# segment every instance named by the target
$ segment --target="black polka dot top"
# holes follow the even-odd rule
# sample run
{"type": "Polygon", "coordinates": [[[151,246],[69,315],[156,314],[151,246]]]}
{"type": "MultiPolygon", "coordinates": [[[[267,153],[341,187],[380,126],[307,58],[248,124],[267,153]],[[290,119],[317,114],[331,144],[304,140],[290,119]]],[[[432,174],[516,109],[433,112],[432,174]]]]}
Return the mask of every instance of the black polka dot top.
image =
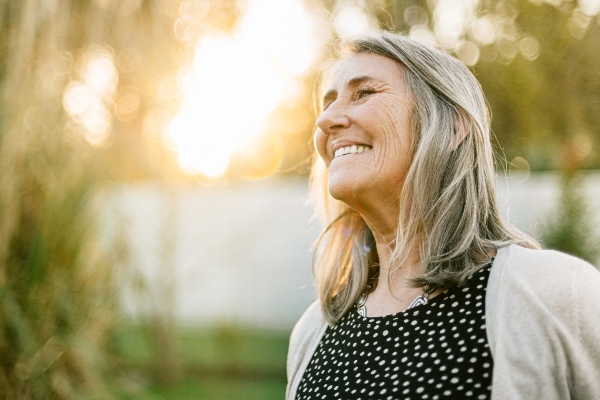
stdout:
{"type": "Polygon", "coordinates": [[[404,399],[487,399],[491,398],[492,366],[493,362],[487,340],[485,324],[485,292],[491,264],[473,274],[464,285],[451,288],[431,299],[427,303],[396,314],[375,318],[361,317],[354,308],[337,324],[327,329],[304,374],[297,392],[296,400],[321,399],[404,399]]]}

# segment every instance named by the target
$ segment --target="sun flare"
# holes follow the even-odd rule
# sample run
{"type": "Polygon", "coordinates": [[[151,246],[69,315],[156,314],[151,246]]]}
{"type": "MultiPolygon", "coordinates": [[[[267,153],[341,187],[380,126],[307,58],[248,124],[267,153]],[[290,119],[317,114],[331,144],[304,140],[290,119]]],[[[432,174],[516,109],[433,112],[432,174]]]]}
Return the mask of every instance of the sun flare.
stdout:
{"type": "Polygon", "coordinates": [[[292,101],[302,93],[299,79],[313,63],[318,54],[323,38],[318,37],[314,15],[307,10],[300,0],[283,0],[276,2],[261,0],[249,0],[243,3],[243,13],[231,35],[215,33],[203,36],[196,45],[192,68],[180,75],[180,82],[184,95],[180,109],[167,128],[167,139],[177,154],[180,167],[188,172],[215,178],[223,175],[227,170],[234,152],[264,138],[266,118],[284,101],[292,101]]]}

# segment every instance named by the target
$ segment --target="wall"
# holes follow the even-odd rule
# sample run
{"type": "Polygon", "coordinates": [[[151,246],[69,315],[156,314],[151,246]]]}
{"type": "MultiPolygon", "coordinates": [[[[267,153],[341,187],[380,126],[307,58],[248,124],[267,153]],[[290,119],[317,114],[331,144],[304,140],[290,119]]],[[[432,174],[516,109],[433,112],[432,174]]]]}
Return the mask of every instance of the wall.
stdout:
{"type": "MultiPolygon", "coordinates": [[[[178,321],[185,324],[209,324],[230,323],[265,328],[290,329],[314,296],[311,266],[312,246],[319,232],[319,224],[312,219],[312,209],[307,204],[307,182],[304,178],[290,179],[279,178],[258,182],[238,182],[216,187],[165,188],[151,183],[129,185],[111,188],[111,204],[106,214],[113,227],[121,226],[129,248],[129,254],[121,269],[120,281],[124,307],[132,317],[171,307],[178,321]]],[[[505,214],[510,221],[525,231],[539,238],[542,222],[554,211],[560,190],[558,174],[550,173],[532,175],[526,179],[518,178],[499,179],[499,197],[505,214]]],[[[595,210],[594,218],[600,222],[600,173],[589,173],[584,180],[589,206],[595,210]]]]}

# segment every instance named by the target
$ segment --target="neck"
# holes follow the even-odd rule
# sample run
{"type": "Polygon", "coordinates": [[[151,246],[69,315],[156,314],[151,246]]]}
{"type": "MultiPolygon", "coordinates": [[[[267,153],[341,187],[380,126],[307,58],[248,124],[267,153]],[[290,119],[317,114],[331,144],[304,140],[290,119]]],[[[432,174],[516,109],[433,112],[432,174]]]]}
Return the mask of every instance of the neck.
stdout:
{"type": "MultiPolygon", "coordinates": [[[[393,314],[406,309],[414,302],[417,297],[423,295],[423,288],[415,288],[410,285],[410,280],[416,276],[419,272],[420,260],[418,248],[412,249],[411,250],[401,265],[394,265],[391,260],[394,248],[388,242],[382,243],[382,241],[376,239],[376,244],[380,257],[380,268],[376,286],[366,297],[366,302],[360,305],[366,307],[361,310],[363,316],[375,317],[393,314]]],[[[438,293],[431,293],[432,297],[438,293]]]]}
{"type": "Polygon", "coordinates": [[[374,224],[372,219],[368,219],[364,217],[367,225],[373,234],[375,241],[379,263],[379,281],[381,285],[384,281],[387,287],[389,281],[396,286],[406,286],[406,282],[418,274],[420,266],[420,253],[418,246],[413,246],[404,262],[399,266],[393,264],[392,259],[392,255],[396,246],[396,240],[398,221],[396,220],[394,224],[374,224]]]}
{"type": "Polygon", "coordinates": [[[391,258],[396,246],[396,239],[399,225],[400,205],[400,199],[386,192],[386,196],[366,197],[357,197],[351,206],[361,215],[374,236],[380,265],[379,280],[380,284],[384,282],[386,287],[390,281],[396,289],[394,292],[407,285],[407,281],[414,277],[419,273],[420,261],[420,253],[417,246],[413,246],[403,265],[398,266],[392,265],[391,258]]]}
{"type": "Polygon", "coordinates": [[[380,265],[379,280],[379,285],[383,285],[384,288],[390,286],[389,288],[393,293],[408,285],[408,281],[413,278],[419,273],[420,265],[420,258],[418,248],[412,248],[403,264],[399,266],[393,265],[391,261],[391,255],[394,249],[389,246],[381,245],[377,242],[377,247],[380,265]],[[383,251],[383,258],[380,252],[383,251]]]}

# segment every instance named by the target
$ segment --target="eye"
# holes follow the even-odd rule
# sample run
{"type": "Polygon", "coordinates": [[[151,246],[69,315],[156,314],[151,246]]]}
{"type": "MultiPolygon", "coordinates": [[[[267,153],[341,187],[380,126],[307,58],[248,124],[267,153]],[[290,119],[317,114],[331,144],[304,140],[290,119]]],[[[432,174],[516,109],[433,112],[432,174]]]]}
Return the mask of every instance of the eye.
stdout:
{"type": "Polygon", "coordinates": [[[357,98],[360,99],[365,98],[377,92],[374,90],[370,88],[361,88],[357,90],[357,98]]]}

